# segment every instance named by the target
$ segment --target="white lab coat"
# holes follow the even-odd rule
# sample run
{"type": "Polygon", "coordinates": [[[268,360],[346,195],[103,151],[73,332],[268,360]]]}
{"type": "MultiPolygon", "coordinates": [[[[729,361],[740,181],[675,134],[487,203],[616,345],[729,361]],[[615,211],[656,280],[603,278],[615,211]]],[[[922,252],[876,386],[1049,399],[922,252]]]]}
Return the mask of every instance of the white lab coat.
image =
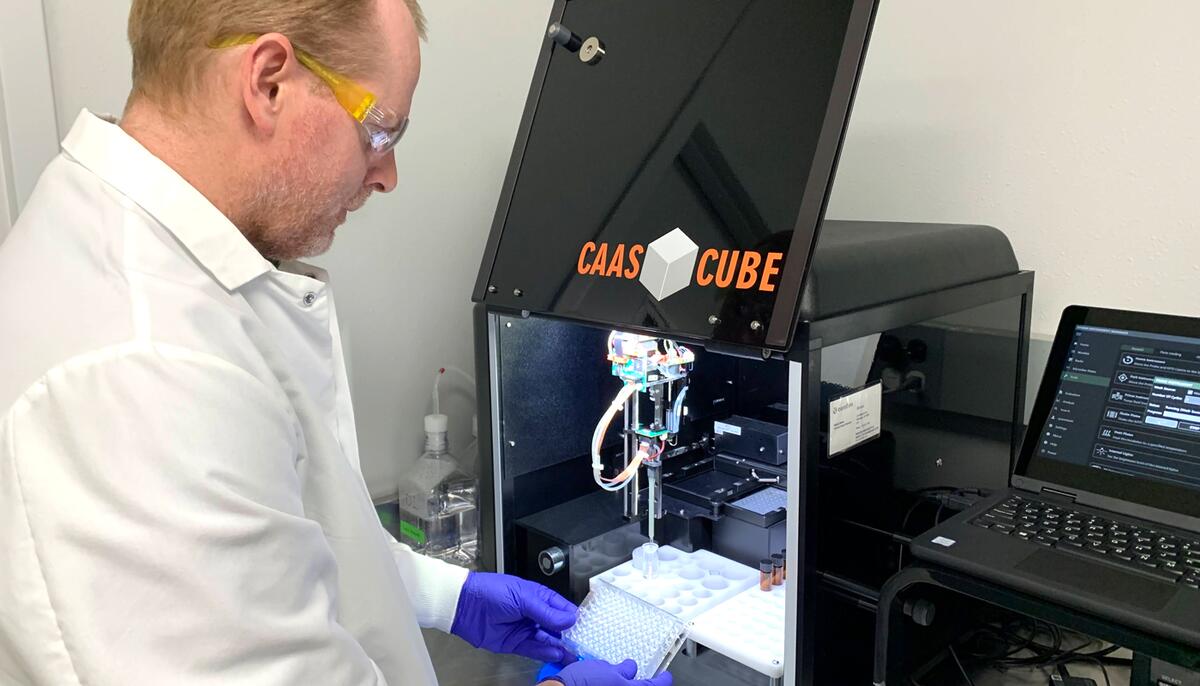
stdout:
{"type": "Polygon", "coordinates": [[[117,685],[436,684],[418,625],[449,630],[466,571],[420,556],[391,539],[381,528],[359,470],[358,448],[333,299],[320,270],[296,264],[276,270],[202,194],[116,126],[85,111],[80,116],[0,251],[0,683],[117,685]]]}

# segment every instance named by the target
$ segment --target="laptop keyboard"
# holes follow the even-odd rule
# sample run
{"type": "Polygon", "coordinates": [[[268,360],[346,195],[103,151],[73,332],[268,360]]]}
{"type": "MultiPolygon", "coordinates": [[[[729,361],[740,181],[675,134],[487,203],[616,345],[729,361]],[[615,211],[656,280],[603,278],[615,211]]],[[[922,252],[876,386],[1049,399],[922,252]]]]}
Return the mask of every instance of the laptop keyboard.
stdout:
{"type": "Polygon", "coordinates": [[[1200,589],[1200,537],[1187,537],[1079,511],[1044,501],[1013,495],[971,520],[971,524],[1030,541],[1036,544],[1086,556],[1130,569],[1171,582],[1200,589]]]}

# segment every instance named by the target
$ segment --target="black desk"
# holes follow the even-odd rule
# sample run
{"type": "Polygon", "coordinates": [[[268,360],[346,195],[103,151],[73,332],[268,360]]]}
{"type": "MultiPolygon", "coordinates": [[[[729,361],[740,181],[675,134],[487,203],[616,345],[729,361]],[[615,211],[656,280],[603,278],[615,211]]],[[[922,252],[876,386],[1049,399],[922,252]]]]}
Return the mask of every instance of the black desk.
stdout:
{"type": "Polygon", "coordinates": [[[909,674],[914,667],[924,664],[970,627],[976,626],[992,612],[1011,611],[1082,633],[1189,669],[1200,670],[1200,650],[1158,637],[958,572],[923,563],[906,568],[891,578],[882,589],[877,613],[874,676],[875,686],[907,686],[909,674]],[[928,627],[917,624],[905,612],[906,601],[931,600],[937,610],[934,619],[928,627]]]}

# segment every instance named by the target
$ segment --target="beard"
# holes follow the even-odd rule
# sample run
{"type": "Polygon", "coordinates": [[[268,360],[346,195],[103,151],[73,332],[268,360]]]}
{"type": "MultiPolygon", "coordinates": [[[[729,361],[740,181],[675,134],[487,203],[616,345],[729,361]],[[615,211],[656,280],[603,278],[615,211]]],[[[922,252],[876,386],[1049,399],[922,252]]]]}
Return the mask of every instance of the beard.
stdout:
{"type": "Polygon", "coordinates": [[[335,231],[345,218],[343,212],[357,210],[363,206],[371,194],[371,188],[362,188],[347,201],[347,195],[324,161],[310,152],[318,147],[315,130],[308,145],[298,146],[292,158],[275,165],[276,174],[270,176],[244,179],[240,186],[246,193],[240,205],[242,213],[234,222],[264,258],[278,262],[310,257],[325,253],[333,242],[335,231]]]}
{"type": "Polygon", "coordinates": [[[245,218],[238,225],[251,243],[266,259],[278,262],[319,255],[327,251],[332,243],[338,219],[329,208],[332,204],[321,202],[308,191],[301,191],[293,185],[277,179],[256,189],[246,205],[245,218]]]}

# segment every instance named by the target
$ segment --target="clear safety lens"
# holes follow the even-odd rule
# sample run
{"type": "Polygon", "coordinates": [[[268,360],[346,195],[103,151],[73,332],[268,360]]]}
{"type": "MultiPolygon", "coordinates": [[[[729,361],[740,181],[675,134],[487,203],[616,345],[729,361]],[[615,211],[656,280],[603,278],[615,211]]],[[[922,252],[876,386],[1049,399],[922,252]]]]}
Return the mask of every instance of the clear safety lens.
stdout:
{"type": "Polygon", "coordinates": [[[395,147],[407,129],[410,120],[406,117],[401,118],[375,105],[369,110],[361,123],[364,131],[368,147],[376,153],[383,154],[395,147]],[[395,126],[385,126],[384,122],[389,121],[399,121],[395,126]]]}

